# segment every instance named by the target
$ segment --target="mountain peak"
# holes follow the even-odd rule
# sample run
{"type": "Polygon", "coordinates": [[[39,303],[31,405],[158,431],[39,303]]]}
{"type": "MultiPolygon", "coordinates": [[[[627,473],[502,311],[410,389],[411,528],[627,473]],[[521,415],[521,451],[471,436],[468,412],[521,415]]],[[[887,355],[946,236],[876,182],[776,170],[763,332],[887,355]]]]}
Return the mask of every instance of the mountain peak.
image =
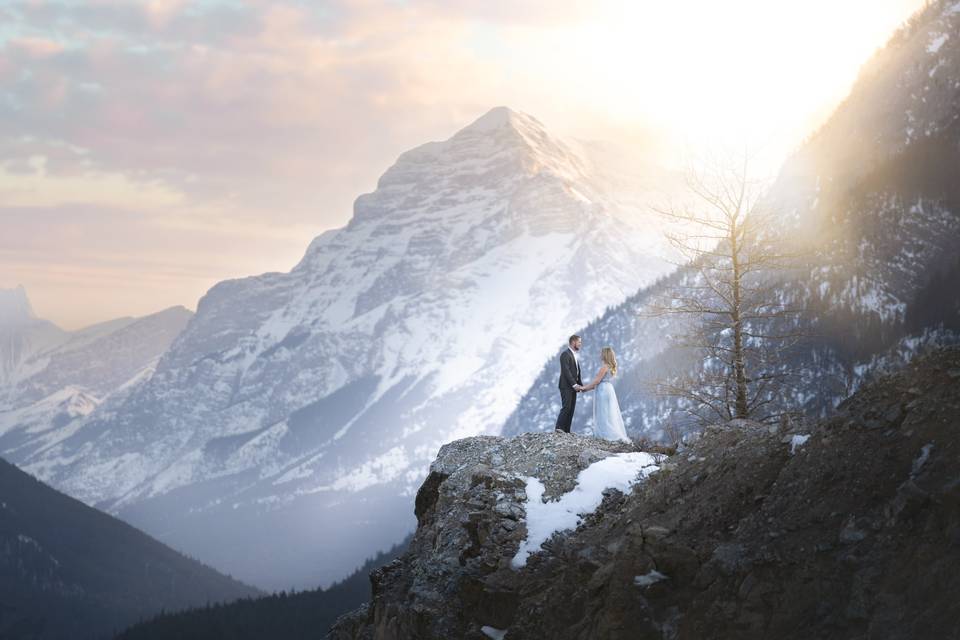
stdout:
{"type": "Polygon", "coordinates": [[[493,130],[509,126],[517,127],[517,125],[528,121],[539,123],[535,119],[528,115],[513,110],[505,106],[498,106],[493,108],[461,131],[486,131],[493,130]]]}
{"type": "Polygon", "coordinates": [[[12,289],[0,289],[0,325],[18,324],[24,322],[32,320],[36,318],[29,301],[25,289],[22,285],[19,285],[12,289]]]}
{"type": "Polygon", "coordinates": [[[519,135],[519,139],[525,139],[529,141],[550,139],[551,137],[544,124],[531,115],[503,106],[498,106],[491,109],[483,115],[456,133],[453,139],[459,139],[467,136],[471,137],[478,136],[485,137],[498,132],[512,132],[519,135]]]}
{"type": "Polygon", "coordinates": [[[436,214],[451,210],[452,203],[462,198],[467,185],[511,193],[515,187],[514,182],[534,176],[551,174],[570,181],[586,182],[586,166],[583,160],[559,138],[550,134],[542,123],[532,116],[498,105],[445,140],[425,143],[401,154],[396,162],[380,177],[375,192],[359,196],[355,202],[352,225],[383,219],[384,214],[396,217],[399,209],[412,210],[411,204],[419,199],[421,213],[436,214]],[[448,206],[440,208],[430,205],[443,193],[448,206]],[[405,207],[398,207],[396,195],[400,194],[405,207]]]}

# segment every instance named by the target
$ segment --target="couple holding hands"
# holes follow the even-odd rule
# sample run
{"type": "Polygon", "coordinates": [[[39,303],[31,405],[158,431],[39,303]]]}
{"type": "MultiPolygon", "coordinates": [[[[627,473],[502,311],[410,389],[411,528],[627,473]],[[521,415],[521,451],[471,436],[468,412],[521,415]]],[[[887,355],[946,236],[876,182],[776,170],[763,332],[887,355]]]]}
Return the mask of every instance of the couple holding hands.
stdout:
{"type": "Polygon", "coordinates": [[[582,338],[573,334],[568,340],[568,348],[561,353],[559,387],[561,398],[561,409],[557,418],[555,430],[570,433],[578,393],[597,390],[594,402],[594,436],[610,440],[617,440],[631,442],[626,433],[617,397],[611,379],[616,376],[618,367],[616,357],[612,348],[608,346],[603,347],[600,354],[601,366],[595,378],[587,386],[582,383],[579,357],[582,346],[582,338]]]}

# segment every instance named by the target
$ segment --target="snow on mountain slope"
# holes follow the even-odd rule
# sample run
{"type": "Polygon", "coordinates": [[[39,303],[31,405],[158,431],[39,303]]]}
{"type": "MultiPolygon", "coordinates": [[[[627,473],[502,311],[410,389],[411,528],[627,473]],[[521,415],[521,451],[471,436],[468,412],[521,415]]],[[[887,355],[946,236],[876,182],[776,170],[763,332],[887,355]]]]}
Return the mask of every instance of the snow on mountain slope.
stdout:
{"type": "Polygon", "coordinates": [[[193,314],[180,306],[141,318],[120,318],[73,332],[66,332],[33,315],[23,287],[0,293],[0,313],[5,323],[0,329],[4,335],[5,375],[0,387],[0,454],[17,464],[23,464],[45,448],[73,434],[83,421],[106,399],[127,391],[133,385],[150,376],[160,356],[184,327],[193,314]]]}
{"type": "MultiPolygon", "coordinates": [[[[803,309],[796,324],[811,337],[800,350],[783,354],[783,364],[799,374],[797,391],[785,391],[778,404],[822,416],[874,374],[902,363],[931,345],[960,342],[960,89],[960,38],[942,36],[960,33],[960,13],[955,2],[934,2],[920,12],[865,66],[850,95],[822,128],[786,163],[770,195],[770,205],[784,213],[783,238],[808,240],[813,249],[810,261],[799,272],[771,274],[779,281],[779,297],[786,307],[803,309]]],[[[617,347],[622,372],[615,384],[632,434],[669,440],[686,417],[675,400],[654,395],[651,385],[669,371],[689,366],[688,355],[669,347],[677,318],[648,318],[650,301],[691,275],[680,272],[640,293],[580,331],[586,340],[588,369],[595,367],[594,350],[604,343],[617,347]]],[[[504,435],[552,428],[550,415],[560,408],[555,388],[555,363],[549,361],[504,428],[504,435]]],[[[579,407],[574,431],[588,432],[591,408],[589,395],[579,407]]]]}
{"type": "MultiPolygon", "coordinates": [[[[272,587],[323,583],[344,575],[375,550],[389,546],[412,529],[409,505],[428,465],[445,441],[498,430],[549,354],[577,327],[670,269],[666,245],[651,213],[612,194],[592,161],[546,131],[535,118],[502,107],[494,109],[444,142],[430,142],[401,155],[380,179],[376,191],[358,197],[351,222],[314,240],[294,270],[219,283],[199,303],[196,318],[159,362],[156,374],[109,416],[90,419],[77,433],[27,466],[63,490],[121,515],[179,548],[257,584],[272,587]]],[[[672,184],[673,176],[663,171],[648,177],[654,185],[672,184]]]]}

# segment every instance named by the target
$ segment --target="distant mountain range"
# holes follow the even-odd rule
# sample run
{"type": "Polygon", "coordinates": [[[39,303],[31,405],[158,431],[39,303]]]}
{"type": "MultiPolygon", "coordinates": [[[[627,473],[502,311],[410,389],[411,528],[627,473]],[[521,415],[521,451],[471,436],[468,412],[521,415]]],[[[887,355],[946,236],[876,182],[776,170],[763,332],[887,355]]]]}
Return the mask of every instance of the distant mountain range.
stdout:
{"type": "MultiPolygon", "coordinates": [[[[783,305],[803,310],[792,327],[809,336],[799,349],[783,354],[783,366],[795,372],[795,385],[777,396],[779,406],[799,409],[808,416],[823,416],[870,377],[901,365],[932,345],[960,343],[960,36],[960,3],[937,1],[918,13],[865,65],[851,93],[822,128],[785,164],[768,198],[768,205],[783,213],[783,227],[777,230],[784,243],[802,238],[813,256],[798,270],[773,273],[783,305]]],[[[615,383],[630,433],[638,437],[669,440],[692,426],[676,398],[656,396],[653,383],[690,366],[689,354],[673,347],[670,339],[677,317],[650,317],[651,304],[692,274],[683,269],[638,293],[581,330],[585,344],[585,368],[592,375],[600,365],[596,354],[602,345],[614,345],[622,368],[615,383]]],[[[560,403],[556,388],[557,365],[553,357],[504,426],[504,435],[551,429],[560,403]]],[[[574,432],[590,432],[591,400],[588,394],[578,406],[574,432]]]]}
{"type": "Polygon", "coordinates": [[[258,591],[178,553],[132,527],[48,487],[7,462],[0,460],[0,638],[7,640],[77,640],[108,637],[139,620],[158,613],[258,595],[258,591]]]}
{"type": "Polygon", "coordinates": [[[78,331],[68,332],[35,315],[24,288],[10,290],[0,290],[0,455],[22,465],[41,456],[43,451],[72,434],[82,420],[107,401],[115,402],[151,375],[158,360],[194,314],[182,307],[175,307],[141,318],[122,318],[98,324],[78,331]]]}
{"type": "Polygon", "coordinates": [[[610,149],[600,145],[561,141],[531,116],[502,107],[491,111],[445,141],[428,143],[403,154],[378,182],[376,191],[358,197],[350,224],[316,238],[294,270],[217,283],[199,303],[196,315],[156,365],[156,372],[113,403],[58,434],[57,442],[18,460],[56,487],[119,516],[166,541],[248,581],[271,588],[313,587],[341,578],[376,550],[390,547],[414,528],[410,504],[428,465],[442,444],[460,436],[497,432],[546,359],[571,331],[672,269],[658,219],[639,204],[677,185],[676,176],[653,166],[641,168],[639,180],[626,179],[623,165],[611,172],[610,149]]]}

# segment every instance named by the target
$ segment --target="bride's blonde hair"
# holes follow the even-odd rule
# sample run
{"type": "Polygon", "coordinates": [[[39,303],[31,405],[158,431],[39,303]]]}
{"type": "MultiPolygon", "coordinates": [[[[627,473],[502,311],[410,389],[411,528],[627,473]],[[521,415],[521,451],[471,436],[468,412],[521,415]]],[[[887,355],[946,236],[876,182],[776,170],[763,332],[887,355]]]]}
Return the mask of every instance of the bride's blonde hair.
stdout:
{"type": "Polygon", "coordinates": [[[617,375],[618,366],[615,354],[612,348],[608,346],[604,346],[601,351],[601,359],[603,363],[607,365],[612,376],[617,375]]]}

